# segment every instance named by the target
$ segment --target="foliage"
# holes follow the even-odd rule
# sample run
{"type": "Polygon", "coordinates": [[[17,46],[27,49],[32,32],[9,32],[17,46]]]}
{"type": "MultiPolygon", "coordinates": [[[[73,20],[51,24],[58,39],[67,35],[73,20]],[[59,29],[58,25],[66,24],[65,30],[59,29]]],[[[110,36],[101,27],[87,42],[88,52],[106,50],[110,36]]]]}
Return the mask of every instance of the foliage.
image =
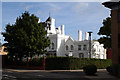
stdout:
{"type": "Polygon", "coordinates": [[[119,68],[119,64],[113,64],[109,66],[105,69],[112,75],[113,75],[117,76],[119,72],[118,70],[119,68]]]}
{"type": "Polygon", "coordinates": [[[23,61],[17,60],[15,65],[20,66],[26,66],[26,64],[27,66],[26,61],[23,61]]]}
{"type": "MultiPolygon", "coordinates": [[[[95,59],[85,58],[81,58],[67,57],[48,57],[47,59],[46,57],[45,64],[46,68],[44,69],[49,70],[71,70],[84,69],[82,68],[88,65],[94,64],[98,69],[104,69],[110,65],[111,65],[111,60],[107,59],[95,59]]],[[[34,58],[32,59],[28,62],[29,66],[38,67],[44,66],[43,65],[43,58],[34,58]]],[[[15,65],[13,59],[11,58],[7,61],[8,64],[6,65],[10,64],[8,65],[15,65]]],[[[18,65],[23,65],[23,66],[27,65],[25,61],[18,63],[15,64],[18,65]]]]}
{"type": "Polygon", "coordinates": [[[50,58],[46,58],[46,69],[54,69],[58,70],[56,69],[67,70],[65,69],[70,70],[71,69],[72,70],[79,69],[83,69],[84,66],[88,65],[93,64],[97,66],[97,68],[102,69],[104,69],[110,65],[111,65],[111,60],[107,59],[95,59],[85,58],[81,58],[67,57],[54,57],[50,58]]]}
{"type": "Polygon", "coordinates": [[[0,49],[2,47],[2,43],[0,41],[0,49]]]}
{"type": "Polygon", "coordinates": [[[108,66],[106,69],[111,75],[112,73],[112,66],[108,66]]]}
{"type": "Polygon", "coordinates": [[[101,37],[101,38],[97,40],[102,44],[104,44],[104,48],[111,48],[111,37],[109,38],[105,37],[101,37]]]}
{"type": "Polygon", "coordinates": [[[16,60],[11,57],[9,58],[7,58],[6,61],[6,65],[11,66],[15,65],[14,66],[16,65],[19,66],[26,66],[26,61],[21,61],[16,59],[16,60]]]}
{"type": "Polygon", "coordinates": [[[84,67],[83,68],[84,71],[86,75],[94,75],[97,71],[97,69],[96,65],[90,64],[92,65],[87,65],[84,67]]]}
{"type": "Polygon", "coordinates": [[[44,49],[50,45],[50,41],[48,37],[46,37],[47,32],[44,29],[42,25],[42,23],[38,23],[39,18],[37,17],[33,14],[30,15],[28,11],[27,13],[26,10],[22,15],[22,16],[17,17],[15,24],[11,24],[13,25],[7,24],[7,25],[5,30],[7,31],[2,33],[5,38],[4,40],[8,42],[4,44],[6,46],[9,53],[8,55],[14,56],[13,55],[20,57],[20,58],[24,56],[23,55],[29,56],[29,55],[31,56],[36,54],[40,55],[38,54],[42,54],[45,53],[46,50],[44,49]]]}
{"type": "Polygon", "coordinates": [[[5,65],[14,65],[14,63],[13,58],[10,57],[9,59],[8,56],[5,60],[5,65]]]}
{"type": "Polygon", "coordinates": [[[29,61],[29,66],[42,66],[43,64],[43,58],[34,58],[29,61]]]}
{"type": "Polygon", "coordinates": [[[102,35],[104,36],[99,39],[97,40],[102,44],[104,44],[104,47],[107,48],[111,48],[111,18],[109,17],[104,20],[103,21],[103,25],[100,29],[98,33],[98,35],[102,35]]]}
{"type": "Polygon", "coordinates": [[[47,60],[45,61],[46,63],[46,68],[44,69],[53,70],[69,70],[70,68],[70,58],[68,57],[50,57],[45,59],[47,60]]]}

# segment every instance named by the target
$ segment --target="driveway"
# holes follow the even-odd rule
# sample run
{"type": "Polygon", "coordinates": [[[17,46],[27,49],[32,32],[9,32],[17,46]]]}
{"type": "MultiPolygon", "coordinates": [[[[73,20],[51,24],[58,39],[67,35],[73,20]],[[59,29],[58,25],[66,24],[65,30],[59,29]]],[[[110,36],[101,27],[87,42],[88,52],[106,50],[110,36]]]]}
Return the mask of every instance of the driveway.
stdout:
{"type": "Polygon", "coordinates": [[[109,73],[104,69],[99,69],[95,76],[86,76],[83,71],[84,70],[24,70],[8,69],[3,69],[2,74],[2,80],[120,80],[120,79],[116,78],[113,76],[109,75],[109,73]]]}

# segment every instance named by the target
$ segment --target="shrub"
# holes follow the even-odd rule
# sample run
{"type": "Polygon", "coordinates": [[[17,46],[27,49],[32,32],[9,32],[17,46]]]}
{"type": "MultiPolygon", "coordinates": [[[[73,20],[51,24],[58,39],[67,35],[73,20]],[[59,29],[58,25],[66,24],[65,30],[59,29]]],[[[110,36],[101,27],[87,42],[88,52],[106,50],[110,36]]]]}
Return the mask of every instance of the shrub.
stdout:
{"type": "Polygon", "coordinates": [[[84,67],[83,68],[84,71],[86,75],[94,75],[97,71],[97,67],[96,66],[91,64],[92,65],[87,65],[84,67]]]}
{"type": "Polygon", "coordinates": [[[112,73],[112,66],[108,66],[106,69],[111,75],[112,73]]]}
{"type": "Polygon", "coordinates": [[[47,60],[45,61],[46,63],[46,69],[51,70],[69,70],[70,68],[70,58],[68,57],[50,57],[45,59],[47,60]]]}
{"type": "Polygon", "coordinates": [[[21,61],[17,60],[16,63],[16,65],[21,66],[26,66],[26,61],[21,61]]]}
{"type": "Polygon", "coordinates": [[[86,65],[95,64],[93,65],[97,66],[98,69],[104,69],[108,66],[111,65],[111,60],[107,59],[97,59],[83,58],[68,57],[48,57],[50,58],[46,58],[46,69],[62,69],[66,70],[66,69],[70,70],[71,68],[71,70],[84,69],[82,68],[86,65]]]}
{"type": "Polygon", "coordinates": [[[107,67],[106,70],[112,75],[118,75],[119,64],[118,66],[118,64],[114,64],[112,65],[107,67]]]}
{"type": "Polygon", "coordinates": [[[7,62],[6,60],[7,65],[12,66],[10,65],[14,65],[14,62],[12,58],[8,58],[7,62]]]}
{"type": "Polygon", "coordinates": [[[32,58],[34,59],[30,59],[29,64],[28,62],[29,66],[42,66],[43,60],[43,58],[32,58]]]}

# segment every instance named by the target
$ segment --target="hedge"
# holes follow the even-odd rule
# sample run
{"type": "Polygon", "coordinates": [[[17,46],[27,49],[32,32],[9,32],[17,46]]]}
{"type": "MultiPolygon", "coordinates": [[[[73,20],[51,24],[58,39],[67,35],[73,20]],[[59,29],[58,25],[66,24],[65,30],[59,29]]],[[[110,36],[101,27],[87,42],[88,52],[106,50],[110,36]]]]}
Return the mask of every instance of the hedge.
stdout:
{"type": "Polygon", "coordinates": [[[70,58],[66,57],[49,57],[51,58],[46,58],[45,62],[46,62],[45,66],[46,64],[46,68],[44,68],[49,70],[50,69],[57,70],[61,70],[59,69],[64,70],[69,70],[70,68],[70,58]]]}
{"type": "Polygon", "coordinates": [[[96,65],[98,69],[104,69],[110,65],[111,65],[111,60],[109,59],[95,59],[85,58],[81,58],[67,57],[54,57],[50,58],[46,58],[46,70],[71,70],[82,69],[84,66],[92,64],[96,65]]]}
{"type": "MultiPolygon", "coordinates": [[[[45,69],[48,70],[73,70],[82,69],[84,66],[92,64],[96,65],[98,69],[104,69],[109,66],[111,65],[111,60],[109,59],[97,59],[83,58],[68,57],[48,57],[47,59],[46,57],[45,64],[45,69]]],[[[34,58],[29,61],[28,65],[32,67],[42,67],[43,65],[43,58],[34,58]]],[[[15,65],[22,66],[27,66],[26,62],[22,62],[16,61],[16,64],[15,65]]],[[[10,58],[8,61],[8,65],[13,65],[15,64],[14,63],[10,58]]]]}
{"type": "Polygon", "coordinates": [[[28,64],[30,65],[28,66],[36,66],[39,67],[37,66],[41,67],[43,64],[43,58],[34,58],[30,60],[28,64]]]}

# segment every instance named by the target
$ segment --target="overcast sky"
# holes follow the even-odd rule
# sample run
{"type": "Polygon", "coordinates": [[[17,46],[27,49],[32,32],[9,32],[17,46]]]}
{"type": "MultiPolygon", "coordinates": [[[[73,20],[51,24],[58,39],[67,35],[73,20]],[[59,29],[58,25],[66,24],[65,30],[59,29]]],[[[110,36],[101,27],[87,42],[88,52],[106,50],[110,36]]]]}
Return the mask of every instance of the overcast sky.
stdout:
{"type": "Polygon", "coordinates": [[[56,20],[56,27],[57,27],[63,24],[65,25],[65,33],[66,35],[70,35],[74,40],[77,40],[78,38],[78,30],[82,30],[83,32],[83,39],[85,35],[84,33],[90,31],[92,31],[93,32],[92,37],[92,39],[97,39],[100,37],[97,34],[97,33],[102,25],[102,20],[110,16],[110,9],[104,7],[101,2],[3,2],[2,5],[2,32],[6,25],[6,24],[11,23],[9,24],[14,24],[17,17],[23,15],[21,14],[28,10],[31,14],[35,14],[38,18],[39,17],[42,22],[44,22],[49,16],[49,12],[50,14],[50,16],[56,20]]]}

